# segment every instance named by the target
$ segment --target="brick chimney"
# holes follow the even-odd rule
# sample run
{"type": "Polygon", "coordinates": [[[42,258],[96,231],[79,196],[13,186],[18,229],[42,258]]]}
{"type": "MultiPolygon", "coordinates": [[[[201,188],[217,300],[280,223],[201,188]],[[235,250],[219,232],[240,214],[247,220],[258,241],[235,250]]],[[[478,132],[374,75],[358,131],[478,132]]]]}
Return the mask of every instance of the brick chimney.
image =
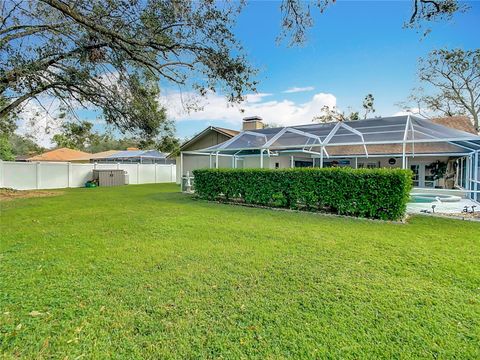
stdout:
{"type": "Polygon", "coordinates": [[[252,130],[263,129],[265,126],[264,122],[263,124],[263,119],[259,116],[250,116],[252,117],[247,117],[243,118],[243,123],[242,130],[252,130]]]}

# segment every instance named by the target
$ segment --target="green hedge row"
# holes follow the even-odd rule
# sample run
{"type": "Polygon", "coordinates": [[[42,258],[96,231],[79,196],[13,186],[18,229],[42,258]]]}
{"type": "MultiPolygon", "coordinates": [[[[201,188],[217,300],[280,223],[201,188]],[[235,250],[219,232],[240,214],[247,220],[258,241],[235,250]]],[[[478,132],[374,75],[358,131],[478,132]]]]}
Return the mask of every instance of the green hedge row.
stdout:
{"type": "Polygon", "coordinates": [[[389,220],[398,220],[404,216],[412,184],[412,174],[410,170],[392,169],[309,168],[301,169],[201,169],[193,171],[195,191],[198,197],[210,200],[217,200],[238,201],[266,206],[325,211],[344,215],[389,220]]]}

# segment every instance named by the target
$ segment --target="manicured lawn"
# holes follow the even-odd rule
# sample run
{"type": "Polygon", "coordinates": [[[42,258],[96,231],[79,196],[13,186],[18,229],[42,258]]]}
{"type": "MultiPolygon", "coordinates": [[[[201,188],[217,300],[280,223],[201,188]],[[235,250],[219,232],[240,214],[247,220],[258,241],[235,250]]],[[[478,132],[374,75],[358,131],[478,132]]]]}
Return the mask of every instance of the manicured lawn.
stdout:
{"type": "Polygon", "coordinates": [[[415,216],[407,225],[338,218],[311,214],[248,208],[195,201],[179,193],[175,185],[141,185],[118,188],[71,189],[56,197],[21,199],[1,203],[0,280],[0,353],[5,358],[56,358],[81,359],[120,358],[227,358],[339,358],[348,359],[371,358],[480,358],[480,224],[415,216]]]}

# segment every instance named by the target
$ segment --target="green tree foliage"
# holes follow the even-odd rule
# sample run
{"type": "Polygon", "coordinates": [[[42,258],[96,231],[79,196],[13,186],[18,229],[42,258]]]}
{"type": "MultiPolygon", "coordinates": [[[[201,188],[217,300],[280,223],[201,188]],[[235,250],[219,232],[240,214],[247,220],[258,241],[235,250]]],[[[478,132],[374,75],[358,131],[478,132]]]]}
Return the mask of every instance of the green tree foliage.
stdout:
{"type": "Polygon", "coordinates": [[[64,123],[61,128],[61,133],[53,135],[53,140],[58,147],[65,147],[79,150],[86,151],[88,147],[95,142],[99,141],[99,136],[96,132],[92,132],[93,124],[84,120],[79,123],[73,122],[64,123]]]}
{"type": "MultiPolygon", "coordinates": [[[[359,120],[360,116],[358,111],[352,111],[348,114],[344,112],[339,110],[336,106],[330,107],[326,105],[321,108],[321,115],[316,116],[311,120],[314,122],[319,122],[324,123],[341,121],[352,121],[359,120]]],[[[375,112],[374,105],[374,98],[372,94],[368,94],[365,98],[362,105],[365,111],[364,118],[366,119],[368,114],[371,112],[375,112]]]]}
{"type": "Polygon", "coordinates": [[[161,137],[145,139],[134,139],[135,146],[141,149],[146,149],[144,150],[152,149],[159,150],[157,151],[168,153],[172,153],[174,157],[179,153],[180,145],[180,140],[172,135],[161,136],[161,137]]]}
{"type": "MultiPolygon", "coordinates": [[[[6,114],[0,115],[0,135],[8,136],[14,132],[17,126],[16,125],[16,121],[17,119],[15,113],[10,113],[6,114]]],[[[0,93],[0,108],[4,107],[5,106],[9,103],[3,94],[0,93]]]]}
{"type": "Polygon", "coordinates": [[[108,133],[99,137],[98,140],[91,143],[87,149],[87,152],[94,153],[106,151],[111,150],[125,150],[130,147],[138,147],[138,143],[135,139],[126,137],[117,138],[108,133]]]}
{"type": "Polygon", "coordinates": [[[468,5],[457,0],[412,0],[413,6],[412,12],[409,20],[404,23],[404,26],[408,28],[424,29],[424,35],[428,34],[431,30],[427,24],[436,21],[447,20],[451,20],[454,14],[461,12],[465,12],[468,8],[468,5]]]}
{"type": "Polygon", "coordinates": [[[457,114],[467,114],[471,116],[476,130],[480,131],[479,119],[480,109],[480,49],[472,50],[453,49],[453,50],[444,49],[432,51],[427,58],[420,60],[419,76],[421,81],[433,87],[434,91],[433,95],[427,96],[423,98],[428,107],[433,110],[439,112],[457,114]]]}
{"type": "Polygon", "coordinates": [[[16,156],[23,155],[27,155],[31,154],[32,155],[40,153],[46,150],[37,144],[30,136],[24,135],[20,135],[13,133],[9,138],[12,149],[13,154],[16,156]]]}
{"type": "Polygon", "coordinates": [[[364,115],[364,119],[366,119],[367,118],[369,113],[373,113],[375,112],[374,105],[374,98],[372,94],[367,94],[365,97],[362,105],[365,112],[364,115]]]}
{"type": "Polygon", "coordinates": [[[177,151],[180,145],[178,139],[171,134],[172,130],[163,128],[161,132],[167,134],[162,136],[145,138],[143,137],[127,136],[120,138],[113,136],[111,132],[101,134],[93,130],[93,124],[85,120],[80,122],[68,122],[63,124],[60,133],[53,136],[53,140],[58,147],[65,147],[93,153],[110,150],[124,150],[130,147],[137,147],[141,149],[154,149],[168,153],[177,151]]]}
{"type": "MultiPolygon", "coordinates": [[[[0,160],[9,161],[14,160],[14,155],[10,138],[16,128],[16,124],[15,122],[16,118],[14,114],[5,114],[0,116],[0,160]]],[[[5,97],[0,93],[0,107],[1,107],[8,103],[5,97]]]]}
{"type": "Polygon", "coordinates": [[[356,170],[349,168],[325,168],[323,169],[284,169],[280,170],[254,169],[201,169],[193,171],[194,177],[195,193],[201,198],[212,200],[242,201],[247,203],[275,207],[283,207],[295,209],[300,207],[310,210],[328,211],[339,214],[388,220],[398,220],[404,216],[412,185],[412,174],[410,170],[394,169],[362,169],[356,170]]]}
{"type": "Polygon", "coordinates": [[[14,155],[13,153],[11,144],[8,137],[4,135],[0,135],[0,160],[9,161],[13,161],[14,159],[14,155]]]}
{"type": "Polygon", "coordinates": [[[255,84],[251,79],[254,74],[231,30],[238,12],[242,7],[240,3],[179,1],[161,0],[137,1],[110,0],[80,0],[76,1],[46,0],[12,1],[3,2],[0,12],[0,94],[6,94],[13,100],[0,108],[0,116],[17,111],[28,101],[37,99],[39,95],[57,98],[69,113],[74,113],[81,107],[94,107],[101,110],[107,123],[116,125],[121,131],[137,131],[146,136],[158,136],[159,122],[164,121],[163,110],[157,103],[159,81],[169,82],[175,86],[193,88],[203,95],[210,91],[221,90],[231,102],[241,101],[244,92],[255,90],[255,84]]]}
{"type": "Polygon", "coordinates": [[[426,117],[466,115],[470,117],[477,132],[480,132],[479,118],[480,114],[480,49],[472,50],[452,49],[433,50],[426,58],[419,59],[419,80],[426,86],[415,89],[406,101],[398,104],[406,110],[412,110],[426,117]]]}
{"type": "MultiPolygon", "coordinates": [[[[306,41],[306,36],[308,29],[314,25],[313,15],[315,10],[319,10],[323,14],[330,5],[334,4],[337,0],[319,0],[313,1],[291,0],[284,0],[281,2],[282,20],[282,26],[283,30],[278,39],[279,41],[286,38],[288,39],[290,45],[300,44],[306,41]]],[[[404,22],[404,27],[420,30],[424,30],[424,35],[430,32],[429,24],[436,21],[442,21],[450,20],[454,14],[468,10],[468,5],[457,0],[410,0],[412,7],[412,11],[409,19],[404,22]]]]}

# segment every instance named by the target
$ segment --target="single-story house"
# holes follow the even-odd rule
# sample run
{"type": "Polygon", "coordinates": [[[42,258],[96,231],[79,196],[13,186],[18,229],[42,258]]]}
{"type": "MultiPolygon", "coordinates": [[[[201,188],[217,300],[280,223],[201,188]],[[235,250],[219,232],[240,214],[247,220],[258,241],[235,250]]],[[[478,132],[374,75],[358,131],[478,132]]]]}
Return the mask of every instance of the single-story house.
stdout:
{"type": "Polygon", "coordinates": [[[434,119],[426,119],[411,115],[384,117],[345,122],[317,123],[295,126],[272,128],[263,128],[262,119],[258,117],[245,118],[242,132],[222,143],[191,151],[182,149],[178,168],[184,177],[194,169],[203,167],[222,168],[271,168],[349,166],[355,168],[399,167],[412,170],[414,174],[414,186],[421,188],[455,188],[468,190],[470,195],[477,194],[480,189],[480,137],[475,132],[468,117],[457,117],[434,119]]]}
{"type": "Polygon", "coordinates": [[[49,151],[48,151],[38,155],[27,158],[26,161],[33,162],[79,162],[81,163],[88,162],[92,154],[85,152],[68,148],[61,148],[49,151]]]}
{"type": "Polygon", "coordinates": [[[96,162],[97,159],[104,159],[121,151],[123,150],[108,150],[106,151],[99,152],[97,153],[91,154],[90,158],[90,162],[96,162]]]}
{"type": "Polygon", "coordinates": [[[15,161],[18,162],[25,162],[30,161],[27,159],[29,159],[37,155],[38,154],[33,153],[31,154],[21,155],[15,156],[15,161]]]}
{"type": "MultiPolygon", "coordinates": [[[[239,134],[241,131],[212,126],[210,126],[205,129],[181,145],[180,152],[194,152],[195,150],[202,149],[223,143],[228,140],[239,134]]],[[[196,168],[209,167],[209,158],[204,156],[192,156],[184,158],[185,170],[196,168]]],[[[177,183],[180,184],[181,178],[179,165],[176,169],[177,173],[177,183]]],[[[176,159],[176,163],[180,164],[180,155],[176,159]]]]}

